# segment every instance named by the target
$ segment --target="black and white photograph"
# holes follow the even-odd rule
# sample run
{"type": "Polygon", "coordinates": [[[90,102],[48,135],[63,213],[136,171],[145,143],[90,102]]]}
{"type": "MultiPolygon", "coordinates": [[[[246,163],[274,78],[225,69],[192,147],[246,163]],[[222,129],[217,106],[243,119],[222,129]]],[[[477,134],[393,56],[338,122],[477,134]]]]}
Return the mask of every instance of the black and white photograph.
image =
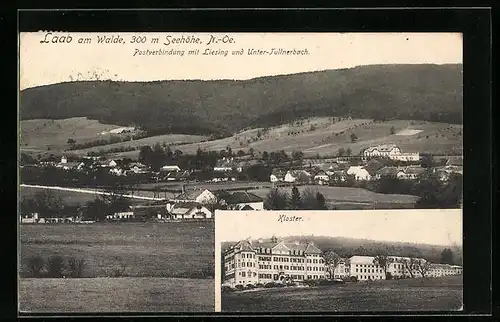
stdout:
{"type": "MultiPolygon", "coordinates": [[[[462,35],[458,33],[202,33],[134,32],[94,33],[44,31],[19,34],[18,238],[19,312],[27,313],[158,312],[214,312],[218,293],[215,233],[216,211],[349,211],[449,209],[462,209],[463,137],[462,35]]],[[[434,249],[431,254],[386,253],[391,258],[416,256],[437,265],[442,251],[434,249]]],[[[443,281],[426,300],[446,308],[455,306],[456,296],[447,305],[430,299],[441,296],[443,281]]],[[[345,261],[354,256],[379,256],[350,249],[339,253],[345,261]]],[[[237,310],[244,308],[236,297],[246,293],[231,293],[237,310]]],[[[394,280],[396,287],[423,280],[394,280]]],[[[369,284],[359,283],[342,286],[356,288],[369,284]]],[[[320,252],[328,250],[314,245],[311,249],[320,252]]],[[[456,261],[460,253],[449,247],[456,261]]],[[[446,265],[461,265],[448,259],[446,265]]],[[[369,275],[357,276],[360,282],[369,275]]],[[[422,303],[420,299],[409,306],[422,303]]]]}
{"type": "Polygon", "coordinates": [[[216,240],[218,265],[216,281],[218,288],[216,309],[225,312],[349,312],[463,311],[462,248],[462,214],[460,209],[435,209],[431,210],[298,211],[280,211],[244,212],[228,211],[217,212],[216,229],[216,240]]]}

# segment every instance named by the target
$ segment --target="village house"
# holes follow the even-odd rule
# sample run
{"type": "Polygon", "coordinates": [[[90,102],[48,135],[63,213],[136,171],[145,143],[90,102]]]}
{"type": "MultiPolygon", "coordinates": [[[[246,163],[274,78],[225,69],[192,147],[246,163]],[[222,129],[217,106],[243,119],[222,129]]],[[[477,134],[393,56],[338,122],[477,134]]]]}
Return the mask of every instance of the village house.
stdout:
{"type": "Polygon", "coordinates": [[[385,145],[380,145],[368,148],[363,151],[363,155],[365,158],[380,157],[386,157],[388,158],[395,155],[399,155],[401,154],[401,150],[394,144],[383,144],[385,145]]]}
{"type": "Polygon", "coordinates": [[[416,167],[406,167],[404,170],[404,175],[405,173],[404,179],[409,180],[416,180],[418,179],[425,173],[426,169],[419,166],[414,166],[416,167]]]}
{"type": "Polygon", "coordinates": [[[186,219],[208,219],[212,218],[212,214],[210,210],[202,205],[198,203],[194,202],[178,202],[173,205],[169,211],[170,218],[175,220],[186,219]]]}
{"type": "Polygon", "coordinates": [[[330,176],[323,170],[320,170],[316,172],[314,176],[314,181],[316,184],[323,185],[328,185],[330,180],[330,176]]]}
{"type": "Polygon", "coordinates": [[[225,172],[217,172],[212,175],[212,180],[211,178],[210,182],[221,182],[236,181],[236,179],[231,173],[225,172]]]}
{"type": "Polygon", "coordinates": [[[285,182],[292,183],[306,184],[311,182],[311,178],[312,178],[311,174],[307,171],[303,170],[289,170],[286,174],[284,180],[285,182]]]}
{"type": "Polygon", "coordinates": [[[224,172],[229,172],[235,170],[239,172],[243,171],[242,170],[242,167],[235,163],[234,159],[232,158],[228,158],[224,157],[222,160],[218,160],[215,165],[213,169],[214,171],[219,172],[219,171],[224,172]]]}
{"type": "Polygon", "coordinates": [[[369,172],[362,166],[352,166],[347,170],[347,174],[353,176],[355,180],[360,181],[368,181],[372,178],[369,172]]]}
{"type": "Polygon", "coordinates": [[[347,181],[348,177],[347,172],[343,170],[336,170],[338,171],[333,171],[330,176],[330,183],[343,183],[347,181]]]}
{"type": "Polygon", "coordinates": [[[283,170],[279,169],[273,169],[271,174],[270,177],[270,182],[273,183],[279,182],[283,182],[285,178],[285,174],[286,174],[283,170]]]}
{"type": "Polygon", "coordinates": [[[252,193],[245,192],[241,191],[237,191],[232,193],[227,193],[221,196],[228,210],[264,210],[264,200],[260,197],[252,193]]]}
{"type": "Polygon", "coordinates": [[[139,162],[132,162],[134,163],[130,163],[128,166],[127,172],[130,172],[136,174],[141,174],[148,173],[149,171],[149,167],[139,162]]]}
{"type": "Polygon", "coordinates": [[[162,176],[161,179],[165,181],[184,181],[188,180],[191,174],[191,172],[187,170],[183,171],[175,172],[169,172],[162,176]]]}
{"type": "Polygon", "coordinates": [[[78,171],[82,170],[85,164],[82,162],[69,162],[67,158],[68,157],[62,156],[60,162],[54,166],[57,168],[59,168],[65,170],[78,170],[78,171]]]}
{"type": "Polygon", "coordinates": [[[197,188],[190,190],[186,191],[171,199],[171,201],[176,202],[182,202],[191,203],[193,202],[201,204],[209,204],[217,202],[217,198],[214,193],[213,193],[207,189],[200,188],[196,189],[197,188]]]}
{"type": "Polygon", "coordinates": [[[177,172],[181,171],[180,167],[176,165],[165,165],[160,168],[161,173],[162,172],[177,172]]]}
{"type": "Polygon", "coordinates": [[[405,174],[401,169],[397,167],[387,166],[388,167],[384,167],[376,172],[375,177],[375,179],[380,180],[381,178],[388,177],[392,177],[400,179],[403,179],[405,176],[405,174]]]}
{"type": "Polygon", "coordinates": [[[111,220],[118,220],[131,219],[135,217],[135,215],[133,211],[127,211],[125,212],[114,212],[116,213],[106,215],[106,219],[111,220]]]}

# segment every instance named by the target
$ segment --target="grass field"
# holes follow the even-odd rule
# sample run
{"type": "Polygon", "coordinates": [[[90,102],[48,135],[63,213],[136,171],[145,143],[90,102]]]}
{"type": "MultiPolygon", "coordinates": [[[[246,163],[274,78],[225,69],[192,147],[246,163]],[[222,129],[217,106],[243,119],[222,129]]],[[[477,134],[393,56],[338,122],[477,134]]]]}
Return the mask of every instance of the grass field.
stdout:
{"type": "Polygon", "coordinates": [[[25,264],[30,256],[40,256],[47,258],[52,255],[71,256],[85,259],[87,265],[83,276],[92,277],[110,276],[111,272],[116,268],[125,267],[124,276],[137,277],[197,277],[210,276],[214,266],[214,222],[173,222],[169,223],[135,223],[76,225],[70,224],[48,225],[20,225],[20,244],[21,272],[25,271],[25,264]]]}
{"type": "Polygon", "coordinates": [[[67,313],[90,312],[214,312],[214,280],[164,278],[128,278],[95,278],[73,279],[21,279],[19,293],[19,308],[21,312],[45,313],[45,312],[56,313],[63,312],[67,313]]]}
{"type": "Polygon", "coordinates": [[[54,150],[60,150],[69,148],[71,146],[66,142],[70,138],[76,139],[76,143],[81,143],[104,138],[109,138],[98,134],[104,131],[108,131],[122,127],[117,125],[103,124],[96,120],[90,120],[85,117],[77,117],[73,118],[59,120],[47,119],[22,120],[20,125],[21,135],[20,143],[23,151],[39,152],[47,151],[47,146],[54,150]]]}
{"type": "MultiPolygon", "coordinates": [[[[261,128],[248,130],[223,139],[211,141],[180,145],[175,147],[185,153],[194,154],[198,148],[217,151],[231,147],[233,151],[242,150],[247,151],[251,148],[258,152],[283,150],[288,153],[295,151],[302,151],[305,155],[310,157],[318,154],[322,156],[330,156],[336,153],[340,148],[351,149],[353,155],[357,155],[362,150],[370,146],[388,143],[395,143],[405,152],[418,152],[459,154],[463,152],[462,144],[463,138],[461,125],[405,120],[394,120],[382,122],[374,122],[368,119],[359,119],[345,120],[332,123],[331,118],[312,118],[304,120],[301,126],[293,122],[270,128],[267,134],[262,135],[261,139],[255,140],[258,132],[263,132],[261,128]],[[351,141],[351,133],[355,133],[358,138],[356,142],[351,141]],[[395,134],[390,134],[393,129],[395,134]],[[292,132],[296,134],[288,134],[292,132]]],[[[131,151],[113,155],[117,157],[129,157],[133,159],[138,157],[138,151],[131,151]]]]}
{"type": "Polygon", "coordinates": [[[222,311],[233,312],[284,312],[303,311],[316,312],[320,311],[343,312],[384,311],[456,311],[461,309],[463,302],[463,284],[461,276],[450,276],[439,278],[362,282],[355,284],[349,284],[301,288],[269,289],[228,293],[222,293],[221,299],[222,311]]]}
{"type": "MultiPolygon", "coordinates": [[[[47,189],[35,187],[28,187],[22,186],[20,189],[21,198],[25,197],[29,198],[34,196],[37,192],[45,190],[49,190],[55,195],[60,197],[65,204],[70,205],[80,205],[85,203],[89,201],[95,200],[99,195],[94,193],[71,191],[63,191],[59,190],[47,189]]],[[[148,191],[134,190],[133,196],[149,197],[154,198],[156,194],[152,191],[148,191]]],[[[177,193],[162,192],[160,196],[162,198],[168,198],[173,197],[177,193]]],[[[145,202],[145,200],[130,198],[132,204],[145,202]]],[[[91,190],[93,192],[92,188],[81,188],[87,191],[91,190]]],[[[133,193],[130,190],[129,193],[133,193]]]]}
{"type": "MultiPolygon", "coordinates": [[[[251,148],[257,152],[283,150],[288,153],[301,150],[307,156],[330,156],[336,153],[340,148],[351,149],[353,155],[370,146],[391,142],[396,144],[405,152],[422,152],[459,154],[463,151],[462,125],[405,120],[393,120],[382,122],[375,122],[369,119],[355,119],[332,122],[330,117],[305,119],[302,123],[292,122],[269,128],[266,134],[262,128],[250,129],[222,139],[202,142],[206,138],[202,136],[173,134],[157,136],[131,141],[71,151],[73,154],[84,155],[91,151],[107,150],[111,148],[159,144],[188,143],[173,147],[185,153],[194,154],[199,147],[205,150],[221,151],[229,146],[233,151],[242,150],[247,151],[251,148]],[[351,142],[351,133],[355,133],[358,138],[356,142],[351,142]],[[260,131],[261,137],[256,139],[260,131]]],[[[67,139],[72,137],[79,143],[104,138],[97,133],[119,127],[114,125],[106,125],[84,118],[72,118],[61,120],[30,120],[21,122],[21,147],[23,151],[34,153],[55,153],[68,148],[67,139]],[[47,145],[51,147],[51,151],[47,151],[47,145]]],[[[111,153],[108,157],[138,159],[139,150],[111,153]]]]}
{"type": "MultiPolygon", "coordinates": [[[[77,117],[59,120],[45,119],[22,120],[20,126],[21,133],[20,144],[21,151],[33,154],[59,154],[72,146],[66,142],[69,138],[73,138],[77,144],[80,144],[101,139],[110,139],[110,134],[101,135],[101,132],[105,132],[122,127],[118,125],[103,124],[96,120],[91,120],[84,117],[77,117]]],[[[130,146],[137,147],[144,145],[152,145],[156,143],[165,144],[196,142],[202,141],[205,137],[196,135],[173,134],[169,134],[136,140],[94,147],[80,150],[73,150],[69,153],[77,155],[85,155],[91,151],[107,150],[111,148],[126,147],[130,146]]]]}

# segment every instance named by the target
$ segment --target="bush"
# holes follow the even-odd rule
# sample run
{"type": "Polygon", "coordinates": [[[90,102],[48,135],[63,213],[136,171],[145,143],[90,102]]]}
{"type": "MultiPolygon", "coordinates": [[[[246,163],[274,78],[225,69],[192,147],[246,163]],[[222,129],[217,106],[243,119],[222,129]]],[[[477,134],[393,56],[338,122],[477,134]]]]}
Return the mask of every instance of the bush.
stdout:
{"type": "Polygon", "coordinates": [[[29,273],[31,277],[41,277],[42,275],[42,271],[45,265],[45,261],[42,257],[38,256],[33,256],[35,257],[31,257],[28,259],[28,263],[27,265],[29,273]]]}
{"type": "Polygon", "coordinates": [[[79,278],[83,277],[86,264],[84,259],[83,258],[79,259],[74,259],[76,258],[72,257],[68,260],[68,265],[70,272],[70,276],[73,278],[79,278]]]}
{"type": "Polygon", "coordinates": [[[252,289],[256,288],[255,285],[251,284],[248,284],[244,287],[247,289],[252,289]]]}
{"type": "Polygon", "coordinates": [[[270,288],[277,287],[276,283],[277,285],[278,283],[273,282],[269,282],[265,284],[264,287],[266,288],[270,288]]]}
{"type": "Polygon", "coordinates": [[[256,289],[257,288],[261,288],[264,287],[264,284],[262,283],[259,283],[255,284],[256,289]]]}
{"type": "Polygon", "coordinates": [[[243,285],[239,284],[235,286],[235,289],[239,291],[243,290],[245,287],[243,285]]]}
{"type": "Polygon", "coordinates": [[[53,278],[59,278],[63,277],[63,274],[65,266],[65,262],[63,257],[58,255],[54,255],[56,256],[51,256],[48,260],[47,276],[53,278]]]}

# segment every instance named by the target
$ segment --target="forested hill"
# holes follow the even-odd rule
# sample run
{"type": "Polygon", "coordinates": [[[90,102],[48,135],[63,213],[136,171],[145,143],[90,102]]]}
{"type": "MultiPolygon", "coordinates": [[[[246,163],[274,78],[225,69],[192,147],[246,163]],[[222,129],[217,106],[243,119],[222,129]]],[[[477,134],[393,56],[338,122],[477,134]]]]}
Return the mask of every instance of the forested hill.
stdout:
{"type": "MultiPolygon", "coordinates": [[[[441,262],[441,254],[445,248],[451,249],[453,257],[453,263],[457,265],[462,265],[463,253],[461,246],[450,246],[410,243],[383,241],[375,241],[371,240],[342,237],[316,236],[290,236],[283,238],[278,238],[278,240],[283,240],[291,242],[295,241],[310,242],[314,242],[318,247],[324,251],[333,251],[343,257],[347,258],[355,255],[376,256],[382,253],[397,256],[411,256],[422,257],[432,262],[437,263],[441,262]]],[[[221,247],[223,251],[238,241],[224,242],[221,247]]]]}
{"type": "Polygon", "coordinates": [[[122,125],[140,125],[151,131],[169,133],[203,134],[218,133],[228,134],[248,127],[276,125],[304,117],[319,116],[350,116],[355,118],[389,119],[393,118],[462,123],[462,65],[425,65],[374,65],[345,69],[256,78],[242,81],[223,80],[211,81],[192,80],[184,81],[132,82],[97,81],[69,82],[26,89],[20,93],[20,112],[22,120],[40,118],[56,119],[83,116],[98,120],[104,123],[122,125]]]}

